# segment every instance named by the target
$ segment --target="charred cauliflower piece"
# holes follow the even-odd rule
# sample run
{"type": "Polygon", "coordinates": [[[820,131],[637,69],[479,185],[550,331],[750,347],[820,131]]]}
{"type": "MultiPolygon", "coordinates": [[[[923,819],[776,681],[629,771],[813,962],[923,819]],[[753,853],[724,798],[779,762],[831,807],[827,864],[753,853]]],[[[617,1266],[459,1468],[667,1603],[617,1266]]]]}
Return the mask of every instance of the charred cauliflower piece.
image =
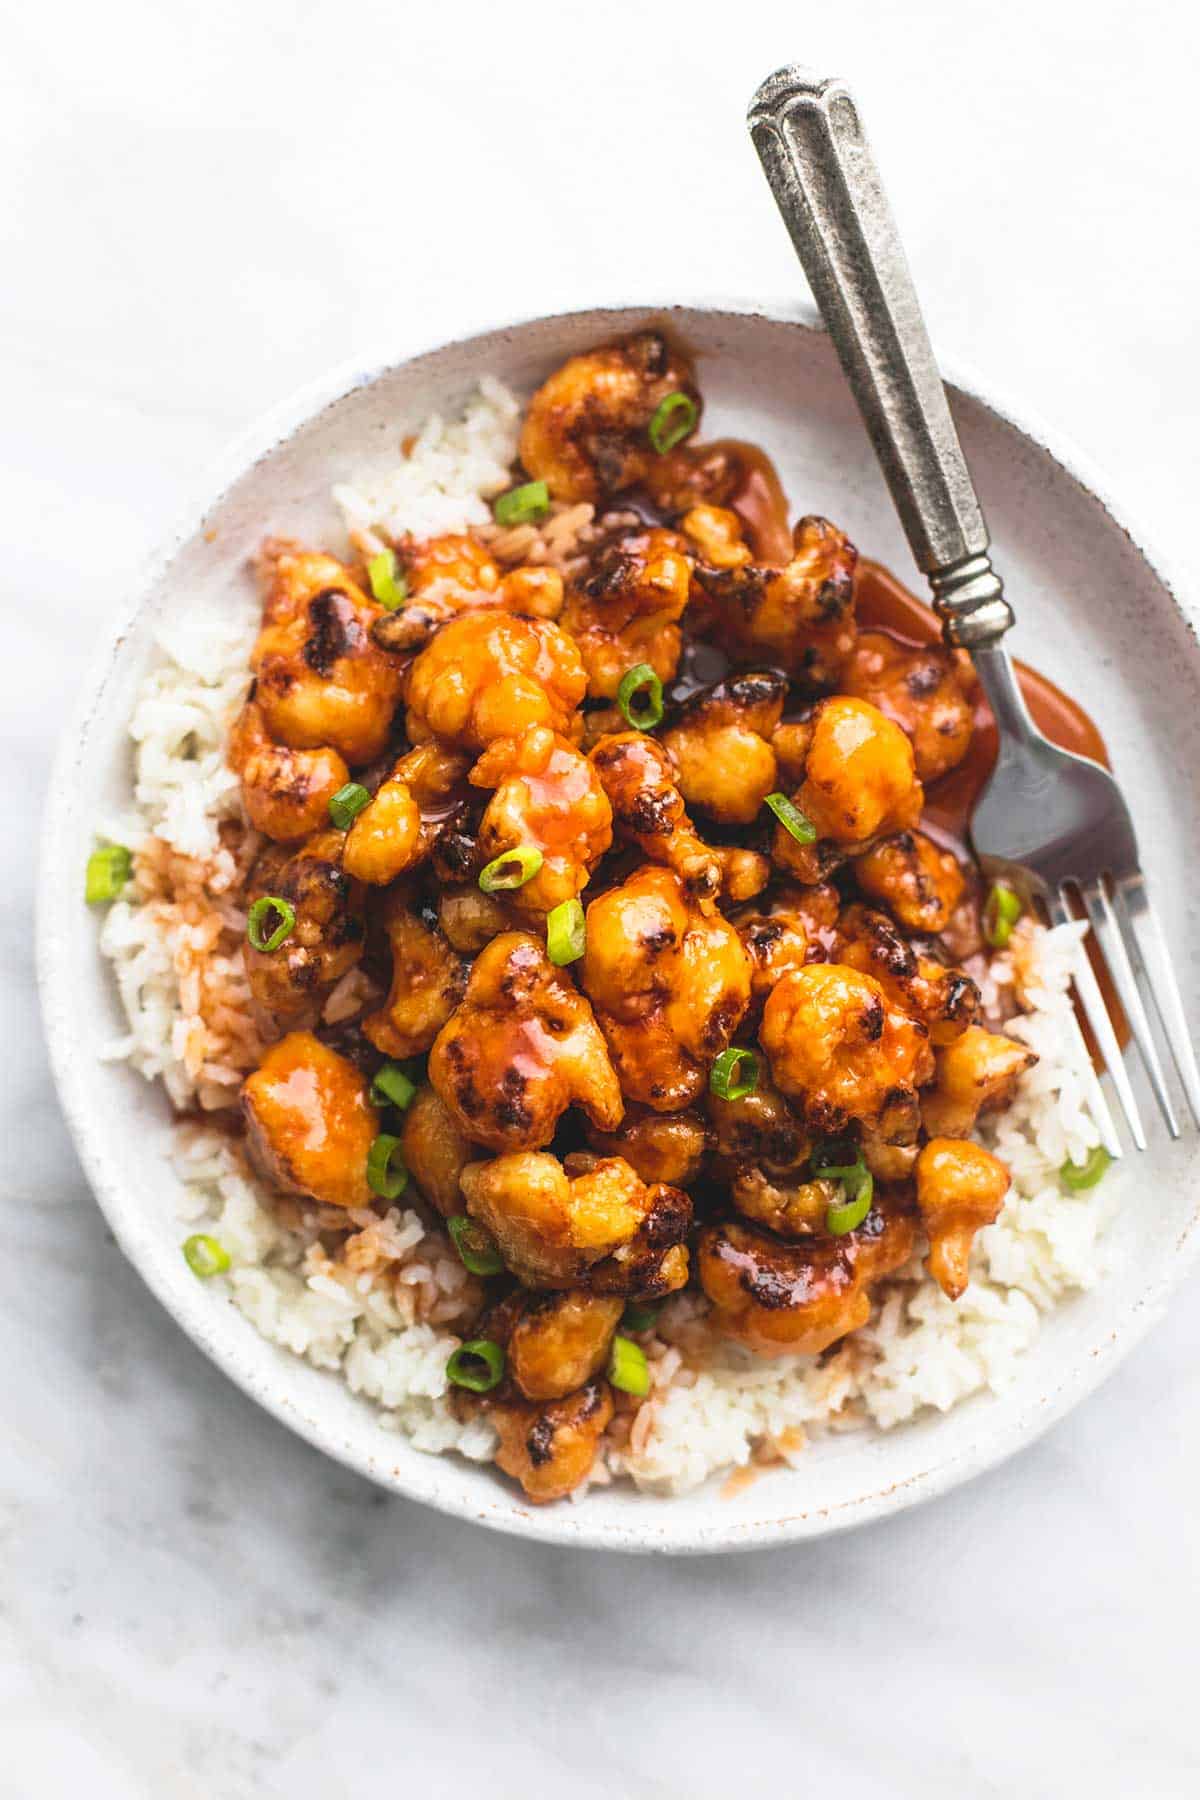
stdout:
{"type": "Polygon", "coordinates": [[[387,885],[428,856],[462,789],[470,761],[468,756],[432,740],[404,754],[351,825],[346,837],[343,864],[349,874],[371,885],[387,885]]]}
{"type": "Polygon", "coordinates": [[[730,561],[726,552],[725,566],[709,567],[702,561],[705,531],[697,539],[696,581],[713,602],[702,622],[737,661],[765,661],[782,668],[810,694],[825,692],[834,685],[857,637],[853,600],[857,551],[841,531],[824,519],[809,516],[798,521],[793,534],[793,557],[782,569],[730,561]]]}
{"type": "Polygon", "coordinates": [[[637,847],[646,857],[673,870],[690,896],[709,900],[719,892],[723,872],[718,854],[700,840],[688,816],[670,756],[659,742],[636,730],[602,737],[589,754],[611,804],[615,831],[622,840],[637,847]]]}
{"type": "Polygon", "coordinates": [[[465,1136],[454,1117],[431,1086],[421,1085],[405,1111],[401,1131],[401,1147],[404,1164],[424,1199],[446,1218],[464,1211],[459,1182],[462,1170],[477,1155],[477,1149],[465,1136]]]}
{"type": "Polygon", "coordinates": [[[929,784],[961,763],[971,746],[974,716],[951,652],[939,646],[908,647],[883,632],[863,632],[841,671],[839,685],[844,692],[869,701],[905,732],[913,746],[918,779],[929,784]]]}
{"type": "Polygon", "coordinates": [[[258,563],[265,590],[262,627],[250,660],[256,679],[254,695],[270,738],[296,749],[332,748],[351,766],[369,763],[386,749],[403,677],[395,661],[371,641],[371,627],[381,610],[363,593],[340,562],[283,540],[268,540],[258,563]]]}
{"type": "Polygon", "coordinates": [[[719,893],[734,901],[748,900],[765,886],[771,869],[767,859],[753,851],[738,847],[710,847],[700,838],[686,810],[671,757],[658,741],[638,731],[602,736],[589,753],[613,808],[614,829],[619,839],[640,849],[646,857],[675,871],[690,898],[709,911],[719,893]]]}
{"type": "MultiPolygon", "coordinates": [[[[603,1373],[625,1303],[621,1297],[596,1294],[582,1288],[516,1295],[515,1316],[505,1339],[507,1371],[525,1399],[540,1401],[562,1399],[603,1373]]],[[[489,1324],[487,1334],[496,1337],[489,1324]]]]}
{"type": "Polygon", "coordinates": [[[393,889],[385,898],[381,918],[391,954],[391,983],[384,1005],[361,1022],[367,1038],[388,1057],[404,1059],[425,1053],[448,1021],[464,992],[465,966],[439,932],[422,922],[403,893],[393,889]]]}
{"type": "Polygon", "coordinates": [[[683,1191],[661,1184],[646,1185],[622,1158],[588,1159],[592,1166],[571,1178],[556,1157],[542,1152],[522,1152],[466,1166],[460,1180],[468,1212],[490,1230],[509,1269],[526,1285],[537,1288],[567,1288],[584,1285],[595,1293],[657,1295],[673,1291],[686,1282],[688,1259],[684,1241],[691,1223],[691,1201],[683,1191]]]}
{"type": "Polygon", "coordinates": [[[312,838],[290,854],[283,847],[271,846],[257,859],[247,893],[250,903],[264,896],[282,899],[295,911],[295,921],[288,939],[272,952],[258,951],[248,940],[244,949],[245,969],[253,1000],[261,1015],[279,1031],[315,1023],[330,991],[361,959],[364,935],[362,887],[347,876],[341,865],[343,841],[340,833],[329,831],[312,838]]]}
{"type": "Polygon", "coordinates": [[[801,844],[780,824],[775,827],[772,858],[802,882],[816,883],[846,857],[864,852],[876,837],[912,828],[920,816],[925,795],[916,776],[911,745],[901,730],[867,702],[837,695],[818,704],[806,729],[802,781],[793,799],[816,832],[816,842],[801,844]]]}
{"type": "Polygon", "coordinates": [[[814,1134],[835,1136],[857,1121],[892,1138],[905,1126],[913,1142],[919,1125],[916,1090],[933,1074],[933,1059],[926,1028],[893,1005],[877,980],[846,965],[814,963],[784,976],[766,1001],[760,1034],[777,1085],[798,1104],[805,1123],[814,1134]]]}
{"type": "Polygon", "coordinates": [[[286,1192],[309,1196],[326,1205],[343,1208],[367,1208],[375,1198],[366,1178],[367,1157],[379,1129],[378,1117],[369,1099],[367,1082],[356,1066],[307,1032],[293,1032],[269,1049],[257,1070],[242,1083],[241,1102],[250,1156],[267,1178],[286,1192]]]}
{"type": "Polygon", "coordinates": [[[297,750],[270,739],[259,703],[251,699],[243,708],[230,733],[227,761],[240,778],[242,797],[248,819],[254,829],[277,842],[299,842],[328,827],[330,798],[349,781],[349,769],[342,755],[327,746],[297,750]]]}
{"type": "Polygon", "coordinates": [[[750,1000],[750,963],[734,930],[719,914],[708,915],[689,904],[680,879],[669,870],[646,866],[589,905],[581,981],[594,1006],[623,1090],[627,1097],[662,1112],[678,1112],[703,1090],[711,1062],[731,1042],[750,1000]]]}
{"type": "Polygon", "coordinates": [[[840,1238],[809,1239],[799,1243],[784,1243],[755,1227],[734,1221],[704,1227],[697,1250],[700,1282],[713,1307],[715,1328],[765,1357],[797,1353],[815,1355],[866,1323],[870,1309],[870,1283],[906,1263],[912,1252],[916,1230],[910,1216],[892,1205],[877,1204],[858,1230],[840,1238]]]}
{"type": "Polygon", "coordinates": [[[1007,1035],[993,1033],[973,1025],[938,1052],[934,1087],[922,1097],[922,1110],[925,1127],[931,1137],[964,1138],[973,1130],[980,1113],[1009,1103],[1019,1078],[1039,1061],[1036,1053],[1007,1035]]]}
{"type": "Polygon", "coordinates": [[[561,626],[573,636],[587,673],[589,695],[594,699],[615,700],[623,676],[638,664],[648,664],[664,684],[674,678],[681,653],[680,619],[691,592],[691,565],[685,543],[677,534],[662,528],[626,527],[603,539],[592,553],[584,572],[571,584],[561,615],[561,626]]]}
{"type": "Polygon", "coordinates": [[[926,1026],[934,1046],[949,1043],[977,1021],[981,1005],[978,987],[962,970],[947,966],[922,953],[899,932],[888,916],[857,903],[845,909],[839,919],[836,952],[838,961],[873,977],[880,983],[892,1004],[926,1026]]]}
{"type": "Polygon", "coordinates": [[[498,609],[531,617],[555,619],[561,610],[564,596],[563,578],[557,569],[543,566],[519,567],[503,573],[485,546],[464,534],[449,534],[403,547],[401,557],[408,595],[403,606],[376,619],[371,630],[376,645],[392,653],[410,653],[422,649],[441,626],[463,613],[498,609]]]}
{"type": "Polygon", "coordinates": [[[956,1301],[968,1286],[970,1252],[975,1233],[997,1219],[1009,1186],[1009,1174],[1003,1164],[977,1143],[935,1136],[922,1149],[916,1163],[916,1193],[918,1210],[930,1244],[926,1268],[949,1298],[956,1301]]]}
{"type": "Polygon", "coordinates": [[[854,875],[865,895],[887,906],[899,925],[911,933],[937,935],[946,929],[963,896],[965,885],[964,871],[954,854],[940,850],[927,836],[917,831],[906,831],[877,842],[871,850],[854,861],[854,875]]]}
{"type": "MultiPolygon", "coordinates": [[[[752,1004],[755,1018],[759,1015],[767,997],[782,976],[791,970],[803,967],[810,957],[809,915],[800,897],[805,890],[784,889],[774,895],[766,905],[739,911],[732,919],[750,963],[752,1004]]],[[[822,953],[817,943],[813,960],[819,960],[822,953]]]]}
{"type": "Polygon", "coordinates": [[[496,738],[519,736],[530,727],[541,725],[565,734],[586,689],[586,677],[575,643],[552,622],[490,612],[461,615],[442,628],[409,667],[406,693],[408,734],[413,743],[435,737],[479,752],[496,738]]]}
{"type": "Polygon", "coordinates": [[[661,741],[675,765],[679,790],[688,806],[699,806],[720,824],[748,824],[758,816],[766,796],[777,787],[777,763],[769,740],[779,724],[787,688],[786,679],[774,671],[735,676],[693,696],[685,703],[678,721],[663,733],[661,741]]]}
{"type": "Polygon", "coordinates": [[[534,726],[517,739],[495,739],[472,769],[470,779],[475,786],[494,789],[482,818],[478,836],[478,858],[484,865],[523,845],[541,851],[543,861],[535,875],[511,893],[511,903],[523,912],[547,913],[562,902],[575,898],[586,886],[595,867],[612,843],[612,808],[594,765],[548,727],[534,726]]]}
{"type": "Polygon", "coordinates": [[[551,964],[542,945],[530,935],[514,932],[495,938],[474,962],[464,997],[434,1042],[429,1062],[430,1081],[462,1131],[474,1141],[497,1151],[532,1149],[549,1143],[565,1108],[577,1103],[597,1127],[612,1130],[623,1117],[622,1094],[603,1039],[589,1005],[564,974],[551,964]]]}
{"type": "Polygon", "coordinates": [[[812,1144],[800,1118],[762,1070],[755,1091],[739,1101],[726,1100],[710,1092],[706,1103],[713,1134],[713,1166],[739,1212],[785,1237],[799,1237],[823,1230],[826,1211],[836,1196],[836,1183],[812,1179],[808,1166],[812,1144]]]}
{"type": "Polygon", "coordinates": [[[703,1119],[691,1110],[666,1114],[643,1108],[630,1108],[621,1126],[611,1133],[601,1132],[589,1126],[587,1133],[588,1144],[600,1157],[622,1157],[645,1182],[683,1187],[695,1179],[702,1165],[708,1136],[703,1119]]]}
{"type": "Polygon", "coordinates": [[[620,345],[572,357],[539,388],[529,403],[520,439],[520,460],[532,478],[545,480],[555,500],[598,502],[639,482],[657,458],[647,430],[660,403],[675,392],[686,393],[698,410],[700,401],[688,361],[657,332],[645,330],[620,345]]]}
{"type": "Polygon", "coordinates": [[[612,1393],[605,1381],[593,1381],[569,1396],[546,1402],[523,1401],[515,1397],[488,1404],[486,1410],[500,1437],[495,1462],[504,1472],[518,1481],[528,1499],[540,1505],[564,1498],[584,1482],[592,1469],[600,1441],[613,1415],[612,1393]]]}

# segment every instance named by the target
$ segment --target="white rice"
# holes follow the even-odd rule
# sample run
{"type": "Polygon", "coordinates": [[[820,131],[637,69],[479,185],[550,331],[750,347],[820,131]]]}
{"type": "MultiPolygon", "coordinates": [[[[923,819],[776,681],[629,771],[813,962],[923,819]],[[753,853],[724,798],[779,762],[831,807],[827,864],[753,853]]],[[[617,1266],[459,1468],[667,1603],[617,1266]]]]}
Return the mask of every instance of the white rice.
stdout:
{"type": "Polygon", "coordinates": [[[484,501],[510,486],[519,433],[520,403],[510,390],[493,378],[484,377],[460,419],[448,423],[436,414],[427,419],[408,456],[381,475],[333,488],[333,495],[353,539],[378,527],[397,541],[409,534],[420,538],[491,522],[491,513],[484,501]]]}
{"type": "MultiPolygon", "coordinates": [[[[1006,1027],[1037,1051],[1040,1061],[983,1136],[1011,1170],[1012,1186],[999,1220],[975,1239],[970,1287],[956,1304],[946,1299],[916,1261],[885,1285],[870,1323],[831,1357],[763,1360],[707,1333],[702,1298],[684,1294],[664,1306],[655,1334],[643,1338],[654,1374],[651,1395],[636,1412],[619,1412],[591,1479],[601,1483],[624,1477],[655,1493],[683,1493],[718,1471],[768,1459],[796,1462],[813,1434],[868,1425],[890,1430],[926,1407],[944,1411],[970,1394],[1010,1384],[1046,1313],[1066,1294],[1091,1287],[1103,1269],[1102,1234],[1113,1204],[1103,1189],[1070,1195],[1056,1180],[1064,1160],[1082,1161],[1099,1138],[1087,1105],[1093,1082],[1066,988],[1085,927],[1070,925],[1048,932],[1026,925],[985,975],[985,1005],[1013,987],[1026,1010],[1006,1027]]],[[[496,1439],[485,1419],[461,1424],[450,1407],[444,1364],[459,1340],[452,1327],[469,1317],[470,1282],[446,1238],[409,1209],[356,1217],[364,1263],[322,1248],[320,1210],[281,1209],[226,1134],[189,1123],[181,1128],[175,1164],[183,1184],[180,1236],[202,1227],[230,1252],[231,1270],[214,1281],[269,1340],[327,1371],[339,1371],[353,1391],[377,1406],[382,1426],[405,1433],[420,1449],[489,1460],[496,1439]]],[[[239,818],[237,782],[223,762],[224,733],[245,692],[254,621],[249,612],[225,630],[192,621],[159,632],[163,661],[144,681],[129,729],[136,745],[135,814],[110,826],[119,842],[143,844],[152,838],[187,857],[205,860],[212,903],[238,925],[237,907],[221,898],[238,873],[217,835],[220,822],[239,818]]],[[[407,457],[385,475],[334,492],[352,537],[429,535],[487,521],[485,498],[509,485],[519,414],[518,400],[498,383],[486,379],[458,422],[430,419],[407,457]]],[[[198,1063],[184,974],[192,944],[168,909],[125,899],[111,908],[101,934],[101,949],[112,959],[129,1031],[108,1050],[165,1085],[178,1108],[228,1103],[238,1082],[198,1063]]]]}

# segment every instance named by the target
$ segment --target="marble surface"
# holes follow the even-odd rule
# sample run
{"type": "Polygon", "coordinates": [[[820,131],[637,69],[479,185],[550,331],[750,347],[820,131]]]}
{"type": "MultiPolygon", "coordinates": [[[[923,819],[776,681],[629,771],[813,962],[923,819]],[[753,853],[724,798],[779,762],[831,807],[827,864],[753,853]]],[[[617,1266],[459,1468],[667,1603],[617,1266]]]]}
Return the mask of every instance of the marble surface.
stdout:
{"type": "Polygon", "coordinates": [[[182,1337],[115,1251],[66,1142],[41,1048],[30,953],[31,853],[59,700],[73,690],[105,611],[212,454],[263,407],[354,350],[465,321],[660,291],[786,295],[800,286],[740,123],[754,83],[791,55],[853,77],[887,173],[936,339],[1077,439],[1196,593],[1194,506],[1199,281],[1191,113],[1197,15],[1175,4],[1011,0],[1001,15],[948,0],[740,8],[663,0],[541,12],[451,1],[423,8],[379,0],[113,0],[105,7],[45,0],[6,19],[0,126],[7,193],[0,209],[6,654],[3,801],[8,837],[0,944],[5,1031],[0,1332],[0,1796],[110,1800],[352,1796],[383,1782],[412,1793],[725,1796],[743,1786],[875,1800],[912,1796],[1187,1796],[1200,1781],[1193,1694],[1200,1468],[1194,1280],[1163,1325],[1095,1398],[1005,1469],[912,1515],[807,1548],[722,1561],[638,1562],[509,1543],[387,1497],[323,1460],[250,1405],[182,1337]]]}

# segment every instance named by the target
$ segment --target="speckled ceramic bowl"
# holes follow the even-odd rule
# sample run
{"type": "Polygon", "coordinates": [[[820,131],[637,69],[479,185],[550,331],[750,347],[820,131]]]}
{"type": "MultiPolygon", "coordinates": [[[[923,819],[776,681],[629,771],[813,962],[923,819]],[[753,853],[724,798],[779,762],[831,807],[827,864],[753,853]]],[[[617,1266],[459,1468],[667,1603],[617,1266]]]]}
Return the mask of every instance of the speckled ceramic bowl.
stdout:
{"type": "MultiPolygon", "coordinates": [[[[46,817],[40,892],[39,964],[46,1028],[63,1106],[89,1179],[123,1249],[191,1337],[254,1398],[318,1447],[389,1488],[485,1525],[550,1541],[644,1551],[713,1551],[789,1542],[875,1518],[938,1493],[1012,1454],[1093,1389],[1158,1316],[1196,1249],[1196,1136],[1172,1146],[1156,1128],[1150,1151],[1113,1176],[1126,1200],[1112,1234],[1113,1274],[1097,1289],[1058,1308],[1009,1389],[887,1433],[857,1433],[820,1443],[798,1469],[771,1471],[729,1498],[717,1481],[679,1500],[597,1489],[580,1504],[534,1509],[499,1476],[451,1457],[428,1457],[386,1431],[344,1385],[267,1343],[215,1288],[196,1282],[183,1261],[161,1147],[168,1126],[164,1096],[127,1068],[99,1062],[98,1049],[121,1028],[110,975],[97,950],[98,919],[82,904],[82,873],[96,819],[128,803],[131,761],[125,727],[137,683],[152,659],[155,623],[178,609],[225,608],[245,578],[245,560],[267,530],[319,539],[335,526],[328,489],[364,463],[393,456],[398,437],[434,409],[453,410],[485,371],[526,392],[569,353],[662,319],[694,350],[707,402],[705,432],[757,439],[775,456],[794,507],[834,517],[862,549],[904,574],[911,565],[873,456],[827,339],[809,317],[730,306],[664,305],[576,313],[507,326],[403,358],[345,370],[300,395],[239,445],[146,573],[143,587],[115,621],[61,747],[46,817]]],[[[1046,435],[959,383],[951,401],[1018,617],[1015,649],[1083,700],[1102,727],[1134,814],[1193,1020],[1200,1020],[1200,936],[1189,850],[1200,838],[1200,649],[1177,596],[1113,504],[1046,435]]]]}

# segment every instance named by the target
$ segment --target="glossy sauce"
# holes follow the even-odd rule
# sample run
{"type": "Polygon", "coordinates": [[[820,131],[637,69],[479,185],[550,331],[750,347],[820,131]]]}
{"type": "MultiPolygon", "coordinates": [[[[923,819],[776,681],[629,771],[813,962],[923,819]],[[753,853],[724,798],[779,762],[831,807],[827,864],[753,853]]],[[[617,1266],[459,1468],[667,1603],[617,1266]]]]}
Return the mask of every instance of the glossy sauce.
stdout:
{"type": "MultiPolygon", "coordinates": [[[[974,726],[971,747],[962,763],[928,788],[922,824],[930,834],[965,858],[970,856],[968,830],[971,812],[994,765],[998,746],[994,719],[973,673],[969,673],[968,692],[972,702],[974,726]]],[[[941,627],[934,612],[909,592],[886,568],[865,558],[858,565],[855,595],[858,621],[861,629],[880,631],[905,644],[919,646],[941,643],[941,627]]],[[[1016,668],[1021,688],[1035,723],[1051,740],[1063,748],[1109,766],[1108,750],[1093,720],[1074,700],[1039,673],[1017,660],[1016,668]]]]}
{"type": "MultiPolygon", "coordinates": [[[[973,742],[963,762],[927,789],[921,828],[968,864],[975,864],[969,840],[969,818],[997,759],[997,735],[994,717],[964,655],[963,660],[973,712],[973,742]]],[[[730,439],[721,444],[743,471],[741,483],[728,503],[743,521],[753,552],[764,561],[785,562],[791,556],[787,501],[770,457],[755,446],[730,439]]],[[[942,642],[940,622],[931,608],[919,600],[884,566],[864,557],[857,566],[855,590],[856,614],[861,629],[881,632],[908,646],[925,646],[942,642]]],[[[1020,686],[1034,722],[1056,745],[1110,767],[1106,745],[1094,721],[1080,705],[1040,673],[1017,659],[1015,666],[1020,686]]],[[[1085,943],[1120,1045],[1129,1041],[1129,1029],[1102,958],[1090,934],[1085,943]]],[[[1087,1021],[1080,1019],[1094,1059],[1102,1066],[1087,1021]]]]}
{"type": "Polygon", "coordinates": [[[737,514],[745,529],[745,535],[756,560],[769,565],[782,566],[792,557],[792,536],[788,521],[788,503],[773,461],[760,447],[742,440],[724,439],[702,446],[705,457],[717,451],[724,453],[737,470],[738,483],[728,501],[728,507],[737,514]]]}

